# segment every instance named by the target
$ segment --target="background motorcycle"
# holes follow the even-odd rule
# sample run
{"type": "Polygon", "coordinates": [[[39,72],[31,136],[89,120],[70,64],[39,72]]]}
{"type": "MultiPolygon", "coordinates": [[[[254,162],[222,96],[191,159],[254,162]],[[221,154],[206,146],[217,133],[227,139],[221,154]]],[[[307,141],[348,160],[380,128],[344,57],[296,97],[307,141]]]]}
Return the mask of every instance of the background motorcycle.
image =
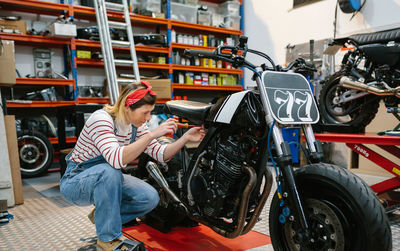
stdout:
{"type": "Polygon", "coordinates": [[[320,113],[327,124],[346,124],[353,131],[362,131],[371,122],[378,110],[380,100],[382,99],[387,107],[397,107],[399,103],[400,93],[400,29],[383,32],[353,35],[349,37],[334,40],[331,46],[336,46],[355,47],[347,52],[342,61],[341,70],[328,77],[321,90],[319,101],[320,113]]]}
{"type": "Polygon", "coordinates": [[[237,67],[243,66],[253,71],[258,88],[258,92],[248,91],[238,92],[213,105],[183,100],[166,102],[165,112],[188,120],[192,124],[205,126],[207,134],[195,150],[183,149],[178,157],[165,164],[160,164],[146,157],[141,157],[138,168],[135,175],[150,182],[159,190],[161,200],[157,208],[148,215],[147,224],[163,224],[165,230],[182,223],[189,218],[210,227],[216,232],[228,238],[234,238],[250,231],[258,220],[271,188],[272,176],[267,164],[269,157],[275,167],[277,187],[269,212],[269,229],[274,250],[391,250],[392,243],[389,223],[383,208],[369,186],[352,173],[340,167],[322,163],[323,157],[321,143],[316,141],[310,124],[317,122],[320,117],[307,80],[300,74],[284,72],[298,65],[301,61],[291,63],[287,69],[275,66],[271,59],[263,53],[247,48],[247,38],[241,36],[239,46],[220,46],[214,52],[194,50],[185,51],[189,55],[226,61],[237,67]],[[310,164],[297,169],[292,168],[292,158],[288,142],[283,141],[281,128],[290,126],[293,124],[302,125],[308,147],[310,164]],[[273,68],[263,65],[258,67],[245,60],[246,53],[253,53],[269,60],[273,68]],[[231,53],[221,53],[227,49],[231,53]]]}

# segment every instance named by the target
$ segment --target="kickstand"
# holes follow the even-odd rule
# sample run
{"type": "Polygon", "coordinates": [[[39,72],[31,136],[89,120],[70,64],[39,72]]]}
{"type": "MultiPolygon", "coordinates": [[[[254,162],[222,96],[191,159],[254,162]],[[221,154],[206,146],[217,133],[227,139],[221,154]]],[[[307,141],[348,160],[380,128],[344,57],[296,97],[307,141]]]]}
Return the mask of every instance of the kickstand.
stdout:
{"type": "Polygon", "coordinates": [[[147,251],[147,249],[145,247],[143,242],[139,242],[133,241],[129,239],[124,239],[119,245],[112,250],[115,251],[147,251]]]}

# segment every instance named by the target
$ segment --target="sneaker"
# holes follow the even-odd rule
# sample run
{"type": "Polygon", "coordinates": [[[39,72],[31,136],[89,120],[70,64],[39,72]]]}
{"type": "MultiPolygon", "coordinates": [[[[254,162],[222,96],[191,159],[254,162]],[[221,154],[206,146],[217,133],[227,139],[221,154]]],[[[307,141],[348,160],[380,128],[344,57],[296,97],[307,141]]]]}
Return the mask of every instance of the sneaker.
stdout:
{"type": "Polygon", "coordinates": [[[95,224],[94,215],[96,208],[94,208],[88,215],[89,220],[94,224],[95,224]]]}
{"type": "Polygon", "coordinates": [[[98,251],[111,251],[115,249],[120,243],[127,239],[125,236],[122,236],[118,239],[107,242],[104,242],[100,240],[97,240],[97,244],[96,249],[98,251]]]}

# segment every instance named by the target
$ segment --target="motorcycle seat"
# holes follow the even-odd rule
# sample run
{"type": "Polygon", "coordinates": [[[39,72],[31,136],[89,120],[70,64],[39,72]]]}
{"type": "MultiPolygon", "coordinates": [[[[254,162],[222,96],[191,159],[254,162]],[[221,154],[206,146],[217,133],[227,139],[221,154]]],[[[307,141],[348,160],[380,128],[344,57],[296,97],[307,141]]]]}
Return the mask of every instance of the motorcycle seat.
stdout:
{"type": "Polygon", "coordinates": [[[378,43],[386,43],[391,41],[400,42],[400,28],[399,28],[391,30],[378,32],[370,33],[358,34],[352,35],[346,38],[343,38],[337,39],[337,41],[352,40],[358,44],[358,45],[362,45],[378,43]]]}
{"type": "Polygon", "coordinates": [[[175,115],[181,118],[183,118],[195,125],[201,125],[203,124],[208,113],[208,112],[213,105],[200,102],[184,100],[174,100],[165,102],[164,111],[165,113],[175,115]]]}

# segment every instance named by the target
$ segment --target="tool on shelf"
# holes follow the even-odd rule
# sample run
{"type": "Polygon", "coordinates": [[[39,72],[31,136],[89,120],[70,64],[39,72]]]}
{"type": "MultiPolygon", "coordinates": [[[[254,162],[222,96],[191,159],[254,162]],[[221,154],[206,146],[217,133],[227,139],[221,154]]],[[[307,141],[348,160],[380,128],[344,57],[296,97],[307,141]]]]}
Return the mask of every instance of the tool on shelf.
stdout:
{"type": "Polygon", "coordinates": [[[133,35],[127,0],[122,0],[122,4],[110,3],[103,0],[95,0],[94,2],[97,22],[98,25],[102,52],[104,59],[104,63],[110,97],[111,104],[115,103],[119,95],[118,80],[116,70],[116,64],[123,65],[132,65],[135,78],[129,82],[135,82],[140,81],[140,78],[135,48],[133,35]],[[124,47],[130,47],[131,60],[123,60],[114,58],[113,46],[124,47]],[[110,28],[126,29],[128,41],[122,41],[112,40],[109,31],[110,28]],[[107,15],[107,10],[123,12],[125,22],[109,21],[107,15]]]}

